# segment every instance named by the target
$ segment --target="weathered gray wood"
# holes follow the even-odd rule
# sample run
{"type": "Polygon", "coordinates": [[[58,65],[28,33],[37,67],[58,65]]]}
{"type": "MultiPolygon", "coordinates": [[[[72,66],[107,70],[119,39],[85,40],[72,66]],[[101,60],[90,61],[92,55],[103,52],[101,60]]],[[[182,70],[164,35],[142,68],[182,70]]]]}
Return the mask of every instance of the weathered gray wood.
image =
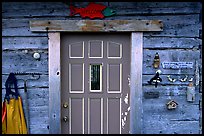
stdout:
{"type": "Polygon", "coordinates": [[[130,8],[141,7],[141,9],[144,8],[162,8],[160,7],[167,8],[183,8],[181,7],[201,8],[201,3],[195,2],[175,2],[177,3],[169,2],[109,2],[109,6],[113,8],[117,8],[121,9],[126,8],[130,8]]]}
{"type": "Polygon", "coordinates": [[[13,49],[11,50],[22,49],[48,49],[48,38],[46,37],[2,37],[2,50],[13,49]]]}
{"type": "MultiPolygon", "coordinates": [[[[187,86],[178,86],[180,85],[172,86],[173,85],[160,86],[157,88],[156,88],[153,86],[149,86],[145,85],[144,87],[143,85],[143,93],[148,92],[159,92],[159,97],[165,98],[164,97],[168,98],[166,97],[171,96],[185,96],[186,98],[186,94],[187,86]]],[[[196,90],[195,90],[197,94],[198,92],[197,88],[196,90]]],[[[184,103],[187,104],[188,104],[188,102],[184,103]]],[[[194,104],[193,102],[192,104],[194,104]]],[[[199,96],[198,97],[199,99],[199,96]]],[[[159,99],[160,101],[160,98],[159,99]]]]}
{"type": "MultiPolygon", "coordinates": [[[[15,76],[17,79],[17,84],[18,88],[23,88],[24,86],[24,82],[23,80],[27,80],[27,82],[26,81],[27,88],[48,88],[49,86],[48,79],[48,75],[40,75],[40,78],[37,80],[30,80],[30,79],[35,79],[38,78],[38,75],[35,75],[33,78],[32,75],[17,75],[15,76]],[[29,79],[28,81],[27,79],[29,79]]],[[[2,75],[2,88],[5,88],[5,83],[9,75],[2,75]]]]}
{"type": "MultiPolygon", "coordinates": [[[[116,10],[117,15],[123,15],[121,16],[130,15],[138,15],[165,14],[191,14],[200,13],[201,6],[197,3],[192,3],[184,4],[181,2],[177,4],[179,5],[172,3],[158,3],[157,5],[152,3],[146,3],[146,4],[139,2],[127,2],[123,3],[119,2],[110,2],[108,5],[107,2],[99,2],[102,4],[108,6],[108,7],[116,10]]],[[[25,2],[23,3],[14,3],[12,4],[4,3],[2,16],[5,18],[19,18],[26,17],[28,18],[45,16],[46,17],[60,17],[58,16],[65,17],[69,17],[70,11],[69,7],[69,3],[56,2],[52,3],[43,3],[25,2]]],[[[81,3],[77,2],[72,3],[77,7],[85,7],[89,4],[85,2],[81,3]]]]}
{"type": "MultiPolygon", "coordinates": [[[[162,20],[165,28],[162,32],[152,32],[144,33],[144,36],[157,36],[162,37],[160,36],[179,37],[199,37],[199,31],[197,31],[197,29],[201,29],[203,24],[199,23],[199,15],[179,15],[177,16],[149,16],[148,15],[148,19],[155,20],[162,20]]],[[[5,36],[45,36],[48,34],[44,33],[31,33],[30,31],[28,23],[30,19],[2,19],[2,35],[5,36]],[[18,27],[18,23],[22,25],[22,27],[18,27]]],[[[147,17],[145,16],[122,16],[121,15],[120,20],[137,20],[141,19],[143,20],[147,19],[147,17]]],[[[118,20],[118,17],[116,16],[113,16],[108,19],[118,20]]],[[[58,19],[62,19],[63,21],[63,17],[58,19]]],[[[35,20],[37,19],[33,19],[31,20],[35,20]]]]}
{"type": "Polygon", "coordinates": [[[193,104],[186,101],[186,96],[173,96],[169,97],[167,96],[163,96],[157,99],[143,99],[144,111],[144,133],[152,133],[156,134],[163,133],[184,133],[188,134],[192,133],[197,134],[198,132],[198,126],[193,129],[191,129],[192,125],[197,125],[199,122],[199,114],[198,105],[193,104]],[[171,111],[167,110],[166,106],[165,104],[171,99],[172,99],[176,101],[179,105],[178,105],[177,109],[171,111]],[[185,130],[183,127],[184,124],[189,129],[185,130]]]}
{"type": "Polygon", "coordinates": [[[48,40],[49,46],[49,124],[50,130],[49,128],[49,133],[61,133],[61,105],[61,96],[60,98],[61,86],[60,82],[61,76],[60,57],[60,33],[49,33],[49,42],[48,40]]]}
{"type": "Polygon", "coordinates": [[[146,124],[143,129],[144,134],[199,134],[199,122],[197,121],[170,121],[167,119],[165,120],[160,120],[156,122],[150,122],[148,121],[144,123],[146,124]]]}
{"type": "MultiPolygon", "coordinates": [[[[185,36],[190,37],[199,37],[199,32],[198,30],[202,28],[202,25],[199,20],[199,14],[194,14],[196,15],[187,15],[169,16],[159,16],[161,15],[155,16],[148,16],[148,19],[155,20],[162,20],[165,28],[162,32],[152,32],[144,33],[144,36],[150,36],[148,35],[155,36],[166,36],[173,37],[171,36],[181,37],[185,36]]],[[[147,19],[147,17],[145,16],[121,16],[120,19],[123,20],[127,20],[131,19],[135,20],[140,19],[147,19]]],[[[113,16],[109,18],[114,20],[118,18],[117,16],[113,16]]]]}
{"type": "MultiPolygon", "coordinates": [[[[143,74],[155,74],[156,70],[157,69],[154,69],[152,65],[153,63],[154,57],[157,51],[160,57],[160,62],[168,61],[169,62],[177,62],[184,61],[189,62],[197,60],[199,60],[200,52],[199,50],[187,50],[183,49],[183,50],[178,49],[174,50],[173,49],[165,50],[154,50],[144,49],[144,53],[143,56],[144,60],[143,65],[143,69],[145,69],[143,72],[143,74]]],[[[161,65],[161,63],[159,68],[162,72],[162,74],[194,74],[195,66],[195,64],[193,68],[194,69],[183,69],[179,70],[163,69],[161,65]]]]}
{"type": "Polygon", "coordinates": [[[137,7],[133,8],[121,8],[123,9],[116,8],[117,10],[116,12],[118,16],[123,16],[140,15],[159,15],[168,14],[166,15],[175,14],[173,15],[180,14],[178,15],[183,14],[197,14],[195,13],[199,14],[200,10],[199,8],[191,7],[181,7],[173,8],[175,7],[167,8],[146,8],[137,7]]]}
{"type": "MultiPolygon", "coordinates": [[[[170,80],[166,77],[169,75],[160,75],[160,76],[162,80],[162,82],[158,83],[158,86],[169,85],[186,85],[186,87],[189,83],[189,80],[192,78],[194,78],[194,75],[190,74],[178,74],[180,75],[169,74],[170,76],[170,78],[175,79],[177,80],[174,82],[168,81],[170,80]],[[188,80],[184,82],[180,81],[180,79],[184,79],[186,75],[188,76],[187,79],[188,80]]],[[[143,85],[150,86],[154,87],[154,84],[150,85],[149,85],[148,81],[151,81],[149,80],[155,76],[156,75],[143,75],[143,85]]],[[[195,80],[196,79],[192,80],[195,81],[195,80]]]]}
{"type": "Polygon", "coordinates": [[[32,130],[31,128],[30,132],[31,130],[31,134],[49,134],[49,130],[47,129],[47,125],[45,124],[40,124],[36,123],[35,125],[31,125],[32,130]]]}
{"type": "Polygon", "coordinates": [[[29,24],[29,19],[2,19],[2,36],[47,36],[47,33],[33,33],[30,31],[29,24]]]}
{"type": "Polygon", "coordinates": [[[16,72],[33,72],[44,73],[48,74],[48,54],[47,50],[37,50],[37,52],[39,52],[41,56],[40,61],[35,60],[33,57],[33,55],[34,51],[30,51],[27,53],[24,52],[24,50],[22,51],[6,51],[2,52],[2,73],[7,74],[5,73],[16,72]]]}
{"type": "Polygon", "coordinates": [[[46,31],[53,32],[112,32],[110,31],[119,32],[125,32],[144,31],[161,31],[163,30],[163,26],[162,21],[158,20],[39,20],[35,21],[30,21],[30,27],[31,31],[36,32],[48,32],[46,31]]]}
{"type": "MultiPolygon", "coordinates": [[[[44,74],[48,74],[48,55],[47,50],[37,50],[35,51],[40,52],[41,56],[41,57],[40,61],[36,61],[32,56],[35,50],[30,51],[29,49],[28,54],[23,51],[25,50],[19,51],[21,50],[13,51],[9,50],[7,51],[3,51],[2,54],[2,73],[4,74],[8,74],[11,72],[38,72],[44,74]]],[[[200,50],[187,50],[183,49],[183,50],[178,49],[160,50],[156,50],[144,49],[143,58],[143,74],[149,74],[154,75],[156,70],[152,66],[153,60],[156,52],[158,52],[160,57],[161,62],[168,61],[170,62],[173,61],[177,62],[182,61],[186,61],[186,62],[194,60],[199,60],[200,58],[200,50]]],[[[193,69],[172,70],[168,69],[163,69],[160,64],[160,68],[162,72],[162,76],[164,74],[171,74],[169,75],[178,74],[185,74],[189,75],[190,74],[194,74],[195,66],[195,64],[193,68],[193,69]]]]}
{"type": "MultiPolygon", "coordinates": [[[[198,38],[180,38],[162,37],[146,36],[143,39],[144,46],[143,44],[143,46],[146,50],[146,48],[151,49],[159,48],[160,49],[183,49],[198,49],[200,44],[202,44],[202,40],[198,38]]],[[[2,50],[15,49],[48,49],[48,38],[46,37],[2,37],[2,50]]]]}
{"type": "MultiPolygon", "coordinates": [[[[162,82],[158,84],[158,86],[169,85],[176,85],[174,86],[181,85],[186,86],[190,83],[189,82],[188,80],[192,77],[194,77],[194,75],[189,75],[188,73],[188,77],[186,82],[182,82],[178,80],[181,79],[185,77],[185,75],[172,75],[171,73],[170,77],[173,78],[178,79],[174,82],[170,82],[167,77],[167,75],[163,75],[159,76],[161,77],[163,81],[162,82]]],[[[40,79],[36,80],[31,80],[27,81],[27,87],[30,88],[48,88],[49,86],[48,79],[48,75],[42,75],[41,74],[40,79]]],[[[142,82],[143,86],[152,86],[150,87],[154,88],[154,85],[149,85],[147,81],[148,81],[155,75],[143,75],[142,78],[142,82]]],[[[24,87],[24,83],[22,79],[27,79],[32,77],[30,76],[16,76],[16,77],[18,80],[18,88],[22,88],[24,87]]],[[[8,75],[2,75],[2,88],[4,89],[5,87],[5,83],[8,77],[8,75]]]]}
{"type": "MultiPolygon", "coordinates": [[[[167,109],[166,104],[166,103],[171,100],[161,101],[157,100],[158,101],[148,101],[150,102],[143,101],[144,108],[143,112],[144,110],[143,116],[144,114],[144,118],[149,120],[149,122],[152,122],[159,121],[167,119],[171,121],[199,121],[199,114],[200,116],[199,110],[199,106],[197,105],[184,105],[180,99],[180,101],[176,99],[176,103],[177,101],[179,104],[176,109],[171,111],[167,109]],[[159,103],[157,102],[159,101],[159,103]]],[[[146,121],[148,120],[143,120],[146,121]]]]}
{"type": "Polygon", "coordinates": [[[143,57],[142,59],[143,53],[143,33],[142,33],[136,32],[138,33],[131,33],[131,62],[130,67],[131,65],[130,78],[130,119],[130,133],[133,134],[138,134],[142,133],[142,115],[143,111],[142,104],[142,67],[143,57]],[[137,68],[137,69],[134,68],[138,67],[137,68]]]}
{"type": "Polygon", "coordinates": [[[200,44],[202,44],[202,40],[197,38],[179,38],[163,37],[144,36],[144,48],[153,49],[157,48],[160,49],[198,49],[200,44]]]}
{"type": "MultiPolygon", "coordinates": [[[[106,5],[111,8],[116,10],[116,15],[103,19],[107,20],[162,20],[164,26],[164,30],[160,32],[145,32],[144,35],[143,46],[144,48],[142,76],[142,93],[154,91],[159,91],[160,95],[157,99],[143,99],[144,110],[143,115],[143,129],[142,133],[158,134],[161,133],[171,134],[176,133],[181,133],[194,134],[199,133],[199,121],[202,123],[202,119],[200,120],[196,119],[202,113],[198,113],[198,105],[200,97],[199,88],[202,90],[202,69],[201,62],[202,58],[200,58],[202,51],[202,37],[198,30],[202,30],[201,13],[202,3],[198,2],[116,2],[102,2],[106,5]],[[199,77],[200,85],[196,89],[196,100],[193,104],[186,101],[186,87],[189,82],[178,82],[170,83],[166,77],[167,75],[171,75],[171,77],[183,77],[185,74],[193,76],[195,68],[190,71],[188,70],[165,70],[161,68],[163,82],[159,84],[158,88],[155,88],[154,85],[148,85],[147,81],[152,78],[156,70],[152,68],[153,59],[155,52],[159,52],[161,58],[161,62],[168,61],[198,61],[199,65],[199,77]],[[179,109],[176,111],[165,111],[164,106],[169,97],[171,91],[175,95],[170,97],[174,98],[179,104],[179,109]]],[[[28,87],[31,120],[30,129],[32,134],[48,134],[49,132],[47,126],[49,125],[48,110],[48,104],[49,100],[48,91],[49,87],[48,74],[48,52],[47,33],[30,32],[29,21],[32,20],[77,20],[82,18],[78,15],[71,18],[69,16],[69,2],[66,4],[58,2],[41,2],[37,3],[31,2],[25,2],[21,3],[17,2],[13,3],[9,3],[3,2],[2,7],[2,33],[3,37],[2,42],[3,44],[2,51],[2,99],[5,94],[5,89],[4,84],[9,73],[10,72],[18,71],[25,72],[38,72],[42,73],[41,78],[37,81],[28,82],[28,87]],[[39,50],[41,53],[42,59],[38,62],[32,58],[32,53],[39,50]],[[28,49],[29,53],[25,54],[24,49],[28,49]]],[[[74,5],[78,7],[86,6],[89,2],[73,2],[74,5]]],[[[19,81],[19,87],[23,87],[23,82],[19,81]]],[[[19,89],[23,97],[24,99],[23,89],[19,89]]]]}

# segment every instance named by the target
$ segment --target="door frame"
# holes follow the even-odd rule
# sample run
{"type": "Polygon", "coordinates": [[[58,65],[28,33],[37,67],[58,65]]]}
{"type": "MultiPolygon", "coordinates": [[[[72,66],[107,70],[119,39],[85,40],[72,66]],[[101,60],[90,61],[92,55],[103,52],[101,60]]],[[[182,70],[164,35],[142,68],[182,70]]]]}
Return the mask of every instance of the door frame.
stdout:
{"type": "Polygon", "coordinates": [[[163,25],[162,21],[158,20],[31,20],[30,23],[30,28],[32,32],[48,32],[48,47],[49,59],[48,63],[49,73],[49,134],[61,134],[61,74],[61,69],[60,36],[60,32],[70,32],[68,33],[75,32],[131,32],[130,44],[131,43],[130,51],[131,55],[130,62],[130,134],[142,134],[142,115],[143,111],[142,104],[142,76],[143,54],[143,32],[154,31],[163,31],[163,25]]]}

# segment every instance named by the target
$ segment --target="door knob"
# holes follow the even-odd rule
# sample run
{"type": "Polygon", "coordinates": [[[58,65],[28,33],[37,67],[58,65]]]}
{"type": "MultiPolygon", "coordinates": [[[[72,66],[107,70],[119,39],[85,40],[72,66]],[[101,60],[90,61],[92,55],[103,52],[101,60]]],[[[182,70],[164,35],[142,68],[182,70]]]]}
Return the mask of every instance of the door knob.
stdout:
{"type": "Polygon", "coordinates": [[[68,121],[68,117],[66,116],[64,116],[63,119],[64,122],[67,122],[68,121]]]}
{"type": "Polygon", "coordinates": [[[66,101],[63,105],[64,108],[67,108],[68,107],[68,103],[66,101]]]}

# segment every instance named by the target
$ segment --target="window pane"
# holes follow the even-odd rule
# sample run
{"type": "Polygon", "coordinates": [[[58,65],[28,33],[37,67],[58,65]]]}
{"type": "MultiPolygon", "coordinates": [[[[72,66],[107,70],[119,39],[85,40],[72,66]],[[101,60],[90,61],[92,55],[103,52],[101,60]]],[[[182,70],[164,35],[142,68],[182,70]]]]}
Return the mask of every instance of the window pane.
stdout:
{"type": "Polygon", "coordinates": [[[95,65],[91,65],[90,69],[91,67],[91,73],[90,71],[91,77],[91,90],[101,90],[101,65],[97,64],[93,64],[95,65]]]}

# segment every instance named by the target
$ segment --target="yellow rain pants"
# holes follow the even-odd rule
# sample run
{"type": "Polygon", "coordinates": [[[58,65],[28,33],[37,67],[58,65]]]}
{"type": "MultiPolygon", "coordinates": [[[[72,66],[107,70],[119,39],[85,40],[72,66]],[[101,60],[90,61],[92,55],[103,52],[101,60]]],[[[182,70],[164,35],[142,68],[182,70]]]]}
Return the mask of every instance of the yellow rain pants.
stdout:
{"type": "Polygon", "coordinates": [[[4,122],[2,122],[2,134],[3,132],[3,128],[5,132],[5,128],[6,130],[6,134],[27,134],[27,130],[24,114],[23,112],[22,101],[21,97],[19,95],[18,99],[11,98],[8,103],[7,99],[6,102],[6,116],[4,120],[6,121],[4,122]],[[4,125],[6,124],[6,129],[4,125]]]}

